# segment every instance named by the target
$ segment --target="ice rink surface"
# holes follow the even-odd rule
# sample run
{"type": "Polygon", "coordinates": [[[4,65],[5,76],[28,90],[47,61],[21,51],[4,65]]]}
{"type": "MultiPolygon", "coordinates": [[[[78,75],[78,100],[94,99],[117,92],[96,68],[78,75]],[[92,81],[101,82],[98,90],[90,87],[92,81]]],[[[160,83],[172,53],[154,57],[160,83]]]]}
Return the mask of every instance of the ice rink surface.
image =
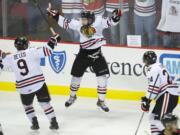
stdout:
{"type": "MultiPolygon", "coordinates": [[[[46,117],[40,107],[36,101],[34,102],[36,113],[37,114],[40,126],[40,130],[37,132],[32,132],[30,129],[30,124],[28,120],[25,115],[18,93],[14,93],[0,92],[0,123],[2,124],[3,130],[5,135],[134,135],[135,130],[140,117],[142,113],[140,109],[140,102],[131,101],[107,100],[107,103],[111,110],[109,113],[105,113],[100,110],[96,107],[96,98],[78,98],[77,102],[70,108],[65,108],[64,103],[68,98],[64,96],[52,96],[52,104],[56,112],[60,127],[60,130],[56,132],[49,130],[49,123],[46,117]]],[[[148,135],[149,128],[148,121],[148,114],[146,114],[143,120],[143,122],[138,135],[148,135]]],[[[180,115],[180,108],[179,105],[176,109],[175,113],[180,115]]]]}

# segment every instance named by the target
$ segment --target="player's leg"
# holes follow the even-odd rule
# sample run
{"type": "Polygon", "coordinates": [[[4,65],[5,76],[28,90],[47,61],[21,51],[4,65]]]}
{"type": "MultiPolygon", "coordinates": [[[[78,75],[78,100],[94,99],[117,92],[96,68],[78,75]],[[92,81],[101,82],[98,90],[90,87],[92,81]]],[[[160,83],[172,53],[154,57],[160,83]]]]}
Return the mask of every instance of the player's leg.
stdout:
{"type": "Polygon", "coordinates": [[[82,78],[83,77],[78,77],[72,76],[70,90],[70,99],[69,97],[68,101],[65,102],[65,106],[68,107],[72,105],[75,101],[77,98],[76,94],[80,86],[80,85],[82,78]]]}
{"type": "Polygon", "coordinates": [[[33,102],[35,94],[33,92],[32,94],[22,95],[23,94],[20,95],[23,106],[24,106],[25,112],[27,116],[32,124],[31,129],[34,130],[40,129],[39,128],[39,126],[37,118],[35,112],[33,105],[33,102]]]}
{"type": "Polygon", "coordinates": [[[101,53],[98,58],[94,60],[93,65],[92,63],[92,67],[94,71],[96,74],[97,78],[97,82],[98,88],[97,87],[98,95],[98,100],[97,104],[100,108],[106,112],[110,111],[108,110],[110,109],[106,106],[105,102],[105,98],[107,91],[107,85],[109,73],[109,71],[107,63],[104,57],[103,55],[102,57],[101,53]]]}
{"type": "Polygon", "coordinates": [[[36,95],[38,99],[38,101],[40,105],[44,111],[45,115],[46,115],[50,122],[50,129],[59,129],[58,123],[56,119],[56,116],[53,108],[50,103],[51,98],[50,97],[48,90],[47,85],[44,83],[43,87],[38,91],[37,90],[36,95]]]}
{"type": "Polygon", "coordinates": [[[159,98],[156,102],[156,104],[152,112],[152,114],[150,118],[150,122],[152,135],[159,135],[162,131],[164,128],[164,127],[161,122],[162,121],[160,121],[163,116],[164,115],[170,113],[172,113],[176,106],[177,106],[178,102],[178,96],[171,95],[171,94],[167,92],[165,93],[159,97],[159,98]]]}
{"type": "Polygon", "coordinates": [[[65,106],[68,107],[72,105],[75,101],[77,98],[76,94],[77,94],[78,89],[80,88],[80,84],[82,79],[82,77],[85,71],[89,65],[89,60],[88,60],[86,55],[85,55],[80,52],[77,56],[73,64],[73,66],[71,72],[72,77],[70,87],[70,98],[65,102],[65,106]]]}

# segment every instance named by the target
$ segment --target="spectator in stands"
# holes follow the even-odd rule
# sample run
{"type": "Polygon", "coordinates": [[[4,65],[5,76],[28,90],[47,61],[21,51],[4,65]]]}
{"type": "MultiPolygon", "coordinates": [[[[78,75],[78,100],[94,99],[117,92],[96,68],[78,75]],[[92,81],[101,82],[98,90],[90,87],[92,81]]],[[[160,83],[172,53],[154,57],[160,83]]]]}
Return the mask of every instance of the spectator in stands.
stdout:
{"type": "Polygon", "coordinates": [[[105,0],[97,0],[99,1],[93,0],[83,0],[83,7],[85,10],[92,11],[96,14],[94,15],[104,15],[105,9],[105,0]]]}
{"type": "MultiPolygon", "coordinates": [[[[83,5],[82,0],[67,0],[69,1],[65,0],[62,0],[61,7],[62,5],[62,11],[64,15],[64,17],[70,20],[73,18],[77,18],[77,20],[80,16],[80,14],[83,9],[83,5]]],[[[74,42],[78,42],[79,40],[79,33],[75,31],[71,30],[67,30],[68,34],[70,35],[70,39],[74,42]]]]}
{"type": "Polygon", "coordinates": [[[27,11],[28,13],[27,8],[27,0],[21,0],[17,1],[18,0],[14,1],[7,1],[9,15],[8,13],[8,29],[11,29],[8,31],[8,35],[11,36],[16,36],[17,34],[22,35],[22,34],[26,34],[26,31],[28,30],[23,29],[28,27],[28,18],[27,11]]]}
{"type": "Polygon", "coordinates": [[[123,14],[120,21],[119,25],[113,27],[112,26],[110,30],[111,35],[107,37],[110,38],[110,43],[114,44],[118,44],[120,43],[122,45],[126,45],[127,43],[127,36],[129,33],[129,5],[127,0],[106,0],[106,9],[109,17],[109,14],[110,16],[113,10],[119,8],[119,6],[122,10],[123,14]]]}
{"type": "Polygon", "coordinates": [[[135,30],[135,34],[137,35],[141,35],[142,37],[142,44],[144,45],[146,44],[150,46],[156,46],[157,44],[157,40],[156,25],[156,7],[155,0],[135,0],[134,9],[134,16],[135,30]],[[148,38],[148,42],[146,43],[144,39],[144,36],[146,32],[148,38]]]}
{"type": "MultiPolygon", "coordinates": [[[[29,29],[29,34],[33,34],[37,32],[38,32],[38,26],[43,20],[44,22],[44,20],[41,15],[39,10],[38,9],[35,5],[33,1],[29,0],[28,1],[28,14],[27,12],[28,16],[28,23],[29,21],[28,25],[29,23],[28,31],[29,29]]],[[[38,1],[40,6],[44,13],[45,15],[46,13],[46,11],[48,0],[44,0],[42,1],[38,1]]]]}
{"type": "Polygon", "coordinates": [[[163,36],[163,46],[167,48],[171,48],[180,47],[180,26],[179,28],[180,14],[179,16],[178,12],[180,9],[179,3],[174,3],[170,1],[162,1],[162,3],[161,18],[157,27],[157,28],[161,36],[162,38],[163,36]]]}

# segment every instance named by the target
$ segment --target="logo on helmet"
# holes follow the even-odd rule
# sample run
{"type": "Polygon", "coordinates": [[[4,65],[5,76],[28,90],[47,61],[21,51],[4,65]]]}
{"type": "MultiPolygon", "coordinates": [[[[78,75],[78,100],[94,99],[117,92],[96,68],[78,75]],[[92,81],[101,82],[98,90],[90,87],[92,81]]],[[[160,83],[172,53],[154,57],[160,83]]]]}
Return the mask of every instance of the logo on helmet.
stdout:
{"type": "Polygon", "coordinates": [[[66,52],[64,51],[60,52],[53,52],[53,54],[49,57],[49,61],[51,66],[54,71],[54,72],[59,73],[64,69],[66,62],[66,52]]]}

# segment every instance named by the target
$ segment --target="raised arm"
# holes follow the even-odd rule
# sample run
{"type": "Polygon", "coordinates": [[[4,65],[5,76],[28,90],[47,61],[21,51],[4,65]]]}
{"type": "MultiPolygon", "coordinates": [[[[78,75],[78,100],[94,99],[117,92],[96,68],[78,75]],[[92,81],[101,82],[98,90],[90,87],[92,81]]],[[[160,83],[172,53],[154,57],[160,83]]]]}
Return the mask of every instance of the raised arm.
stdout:
{"type": "Polygon", "coordinates": [[[56,34],[52,36],[49,40],[47,44],[48,45],[42,46],[44,47],[37,48],[38,53],[40,57],[41,58],[49,56],[53,53],[53,49],[54,49],[56,45],[57,47],[57,44],[61,39],[59,35],[60,34],[56,34]]]}
{"type": "Polygon", "coordinates": [[[67,30],[67,29],[78,30],[79,26],[80,28],[81,22],[79,20],[73,19],[69,20],[64,17],[62,17],[64,16],[60,14],[57,10],[49,9],[48,8],[48,13],[49,17],[53,18],[58,24],[59,26],[67,30]]]}

